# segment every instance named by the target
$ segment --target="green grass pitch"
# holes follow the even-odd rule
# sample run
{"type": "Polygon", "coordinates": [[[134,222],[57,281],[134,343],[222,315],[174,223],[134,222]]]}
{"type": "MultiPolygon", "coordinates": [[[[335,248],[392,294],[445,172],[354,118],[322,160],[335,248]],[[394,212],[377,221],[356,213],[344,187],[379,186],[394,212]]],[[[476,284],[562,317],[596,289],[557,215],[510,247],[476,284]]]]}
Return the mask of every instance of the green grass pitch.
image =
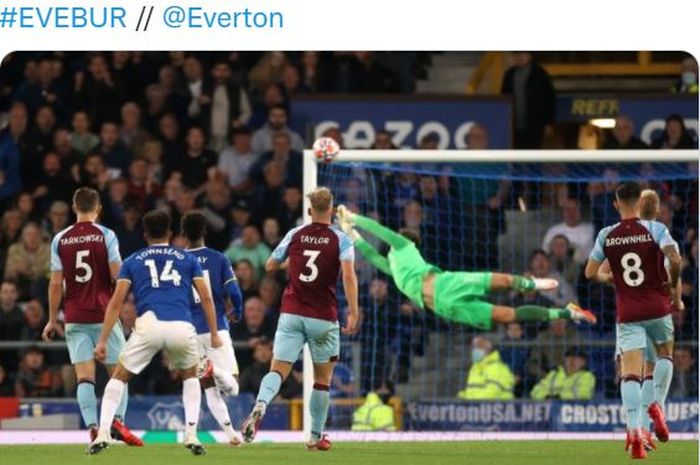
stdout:
{"type": "MultiPolygon", "coordinates": [[[[50,446],[0,446],[0,463],[10,465],[86,465],[177,465],[198,463],[229,465],[235,464],[256,465],[355,465],[462,465],[466,464],[483,465],[602,465],[628,463],[630,458],[623,452],[623,441],[486,441],[482,442],[396,442],[390,443],[370,442],[336,443],[330,452],[308,452],[299,444],[254,444],[234,450],[224,445],[208,445],[206,457],[195,457],[180,445],[153,445],[142,448],[129,448],[125,446],[113,446],[96,456],[85,455],[85,447],[76,445],[50,446]]],[[[694,441],[677,441],[660,445],[659,450],[649,455],[648,462],[653,464],[684,465],[698,464],[698,443],[694,441]]]]}

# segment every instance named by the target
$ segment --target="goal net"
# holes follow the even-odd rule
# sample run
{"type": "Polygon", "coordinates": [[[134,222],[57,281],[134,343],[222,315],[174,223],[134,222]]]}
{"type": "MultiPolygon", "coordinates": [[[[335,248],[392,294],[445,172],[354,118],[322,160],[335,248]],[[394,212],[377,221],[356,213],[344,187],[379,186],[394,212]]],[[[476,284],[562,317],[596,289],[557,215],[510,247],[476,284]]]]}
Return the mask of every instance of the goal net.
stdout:
{"type": "MultiPolygon", "coordinates": [[[[517,404],[531,402],[533,388],[551,371],[562,365],[566,351],[577,349],[596,381],[590,399],[600,402],[618,401],[614,353],[615,306],[613,288],[586,281],[582,271],[599,229],[619,219],[613,204],[615,186],[630,179],[658,192],[661,199],[660,220],[668,226],[683,254],[683,297],[688,311],[673,315],[678,346],[688,348],[697,361],[697,284],[698,168],[696,151],[682,151],[621,153],[608,151],[547,151],[527,152],[505,151],[344,151],[332,164],[316,164],[310,152],[305,154],[305,191],[321,184],[333,189],[337,204],[346,204],[351,210],[373,217],[392,229],[409,228],[420,236],[420,251],[427,261],[449,271],[494,271],[557,278],[561,284],[557,291],[524,294],[508,293],[488,295],[483,299],[510,307],[529,303],[560,308],[572,301],[592,310],[599,319],[598,325],[559,323],[496,326],[489,333],[443,320],[416,308],[398,290],[390,278],[368,264],[358,252],[356,266],[360,284],[360,305],[364,317],[360,334],[343,339],[338,385],[355,383],[357,391],[335,389],[330,428],[349,429],[355,404],[341,399],[363,396],[386,380],[393,384],[402,408],[397,409],[403,429],[431,429],[435,424],[420,414],[420,406],[430,402],[460,403],[470,366],[471,340],[477,334],[486,335],[516,379],[512,397],[517,404]]],[[[671,386],[671,398],[693,396],[685,386],[671,386]]],[[[454,425],[441,416],[437,422],[445,428],[470,429],[465,424],[454,425]]],[[[514,425],[502,425],[496,429],[527,429],[533,425],[522,422],[514,425]]],[[[387,251],[383,244],[374,243],[383,254],[387,251]]],[[[346,305],[340,296],[339,309],[346,305]]]]}

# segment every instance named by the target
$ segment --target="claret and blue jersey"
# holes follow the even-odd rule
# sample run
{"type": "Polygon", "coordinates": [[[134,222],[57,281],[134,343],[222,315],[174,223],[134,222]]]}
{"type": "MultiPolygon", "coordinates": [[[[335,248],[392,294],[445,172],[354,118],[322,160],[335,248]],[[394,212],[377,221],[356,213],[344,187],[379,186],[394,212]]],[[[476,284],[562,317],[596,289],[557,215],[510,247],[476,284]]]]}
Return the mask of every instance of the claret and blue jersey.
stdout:
{"type": "MultiPolygon", "coordinates": [[[[230,296],[234,306],[240,308],[242,299],[235,275],[232,270],[231,263],[222,253],[207,247],[194,248],[186,251],[196,258],[202,269],[205,282],[210,289],[216,312],[217,330],[228,330],[229,326],[226,314],[226,298],[230,296]]],[[[192,308],[192,320],[198,334],[210,333],[198,295],[194,290],[194,298],[192,308]]]]}
{"type": "Polygon", "coordinates": [[[589,258],[599,262],[608,260],[613,276],[616,290],[617,318],[619,323],[639,321],[662,317],[671,313],[671,304],[667,289],[668,275],[664,265],[665,257],[663,249],[669,246],[678,247],[665,225],[659,222],[634,218],[623,220],[616,224],[600,230],[589,258]]]}
{"type": "Polygon", "coordinates": [[[194,279],[203,278],[203,271],[196,257],[179,248],[166,245],[153,245],[136,252],[126,259],[122,265],[118,280],[130,281],[136,304],[137,315],[141,316],[148,311],[153,311],[158,320],[165,321],[181,321],[192,322],[191,309],[193,301],[192,283],[194,279]]]}

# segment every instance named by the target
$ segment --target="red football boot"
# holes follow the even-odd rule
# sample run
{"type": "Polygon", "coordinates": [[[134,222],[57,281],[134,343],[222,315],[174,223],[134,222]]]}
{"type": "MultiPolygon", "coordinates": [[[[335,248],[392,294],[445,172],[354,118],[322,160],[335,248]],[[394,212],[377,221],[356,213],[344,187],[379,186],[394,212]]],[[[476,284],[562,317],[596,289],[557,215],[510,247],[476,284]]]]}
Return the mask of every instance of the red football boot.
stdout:
{"type": "Polygon", "coordinates": [[[90,443],[94,442],[98,435],[98,427],[95,425],[89,427],[90,443]]]}
{"type": "Polygon", "coordinates": [[[312,451],[328,451],[331,447],[331,443],[327,435],[324,434],[317,442],[307,442],[305,445],[307,450],[312,451]]]}
{"type": "Polygon", "coordinates": [[[652,435],[649,430],[643,429],[642,430],[642,438],[644,443],[645,449],[647,452],[658,449],[654,441],[654,439],[652,435]]]}
{"type": "Polygon", "coordinates": [[[112,424],[111,430],[111,434],[114,439],[121,441],[125,443],[130,446],[141,447],[144,445],[143,440],[136,436],[129,430],[127,426],[120,421],[115,419],[112,424]]]}
{"type": "Polygon", "coordinates": [[[647,457],[647,453],[645,449],[642,432],[638,429],[632,433],[631,454],[631,459],[644,459],[647,457]]]}
{"type": "Polygon", "coordinates": [[[669,430],[665,418],[664,414],[660,406],[656,401],[649,406],[648,411],[648,415],[652,420],[654,424],[654,432],[659,441],[663,442],[667,442],[669,439],[669,430]]]}

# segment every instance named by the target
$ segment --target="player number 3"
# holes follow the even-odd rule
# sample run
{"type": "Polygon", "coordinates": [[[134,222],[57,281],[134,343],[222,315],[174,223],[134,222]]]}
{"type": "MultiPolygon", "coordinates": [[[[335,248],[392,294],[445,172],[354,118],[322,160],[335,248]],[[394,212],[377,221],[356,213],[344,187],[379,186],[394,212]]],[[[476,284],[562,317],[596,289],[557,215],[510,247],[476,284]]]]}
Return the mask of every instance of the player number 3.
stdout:
{"type": "Polygon", "coordinates": [[[304,256],[309,257],[305,265],[310,271],[308,274],[300,273],[299,276],[300,281],[309,283],[314,281],[318,276],[319,271],[317,266],[315,262],[321,252],[317,250],[304,250],[303,253],[304,256]]]}
{"type": "Polygon", "coordinates": [[[621,265],[623,269],[623,279],[626,284],[631,287],[636,287],[641,285],[644,281],[645,276],[643,270],[641,269],[642,261],[640,256],[632,251],[622,256],[621,261],[621,265]]]}

